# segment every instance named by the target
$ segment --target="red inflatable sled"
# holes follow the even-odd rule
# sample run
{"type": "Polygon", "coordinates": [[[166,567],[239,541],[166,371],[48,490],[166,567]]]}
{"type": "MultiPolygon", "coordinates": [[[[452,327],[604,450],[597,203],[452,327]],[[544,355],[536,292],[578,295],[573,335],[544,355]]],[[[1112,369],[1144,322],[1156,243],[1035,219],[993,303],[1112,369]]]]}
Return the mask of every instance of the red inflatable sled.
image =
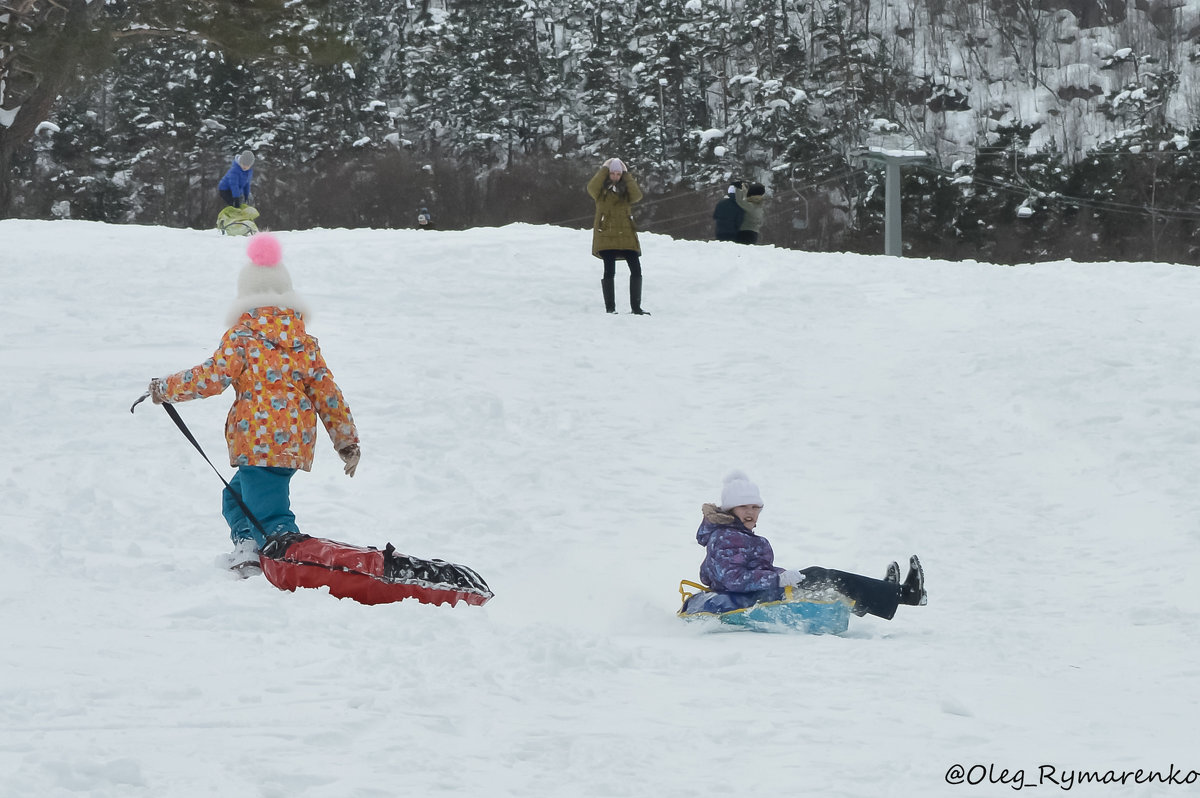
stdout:
{"type": "Polygon", "coordinates": [[[297,588],[327,588],[335,598],[348,598],[366,605],[389,603],[413,598],[422,603],[454,606],[460,601],[479,607],[494,596],[484,581],[473,569],[439,560],[426,560],[401,554],[389,543],[384,550],[359,547],[296,533],[271,536],[259,556],[264,576],[280,590],[293,591],[297,588]]]}

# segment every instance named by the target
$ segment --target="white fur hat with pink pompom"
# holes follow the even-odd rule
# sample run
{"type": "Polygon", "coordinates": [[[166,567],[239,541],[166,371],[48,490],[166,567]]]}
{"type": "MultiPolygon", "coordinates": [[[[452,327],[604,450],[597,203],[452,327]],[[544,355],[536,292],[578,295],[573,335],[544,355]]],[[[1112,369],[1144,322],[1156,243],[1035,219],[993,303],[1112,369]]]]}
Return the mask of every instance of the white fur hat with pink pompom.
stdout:
{"type": "Polygon", "coordinates": [[[237,297],[230,309],[227,323],[232,326],[245,313],[260,307],[276,307],[295,310],[308,321],[310,314],[307,305],[295,292],[290,275],[282,262],[282,248],[277,238],[270,233],[262,232],[250,237],[247,244],[248,262],[239,273],[237,297]]]}

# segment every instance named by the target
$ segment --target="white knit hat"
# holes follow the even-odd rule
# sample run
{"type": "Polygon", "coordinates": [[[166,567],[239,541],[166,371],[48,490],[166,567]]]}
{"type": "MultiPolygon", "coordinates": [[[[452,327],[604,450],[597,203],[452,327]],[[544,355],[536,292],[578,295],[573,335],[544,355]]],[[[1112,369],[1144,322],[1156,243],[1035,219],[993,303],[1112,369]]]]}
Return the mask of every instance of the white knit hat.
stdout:
{"type": "Polygon", "coordinates": [[[609,162],[609,171],[622,173],[627,171],[625,166],[619,158],[612,158],[609,162]]]}
{"type": "Polygon", "coordinates": [[[250,260],[239,273],[237,297],[230,308],[227,322],[231,327],[245,313],[258,307],[276,307],[295,310],[308,320],[311,315],[306,304],[294,291],[290,275],[281,261],[281,247],[277,239],[269,233],[263,232],[251,236],[247,245],[247,253],[250,260]]]}
{"type": "Polygon", "coordinates": [[[754,505],[763,506],[763,502],[757,485],[751,481],[743,471],[733,470],[725,477],[721,495],[720,509],[727,511],[735,507],[745,505],[754,505]]]}
{"type": "Polygon", "coordinates": [[[247,170],[251,168],[255,162],[255,155],[249,150],[244,150],[236,159],[238,163],[242,168],[247,170]]]}

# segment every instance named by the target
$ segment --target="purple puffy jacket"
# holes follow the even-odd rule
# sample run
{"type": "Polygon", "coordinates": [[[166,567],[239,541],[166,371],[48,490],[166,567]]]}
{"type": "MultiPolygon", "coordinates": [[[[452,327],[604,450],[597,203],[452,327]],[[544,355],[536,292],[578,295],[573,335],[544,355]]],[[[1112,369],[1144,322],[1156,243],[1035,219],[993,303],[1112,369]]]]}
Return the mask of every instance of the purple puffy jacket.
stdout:
{"type": "Polygon", "coordinates": [[[697,542],[706,547],[706,556],[700,568],[700,580],[713,590],[723,592],[746,593],[779,588],[778,574],[784,570],[773,565],[773,551],[767,539],[756,535],[732,515],[721,510],[715,504],[704,504],[703,509],[704,518],[697,532],[697,542]]]}

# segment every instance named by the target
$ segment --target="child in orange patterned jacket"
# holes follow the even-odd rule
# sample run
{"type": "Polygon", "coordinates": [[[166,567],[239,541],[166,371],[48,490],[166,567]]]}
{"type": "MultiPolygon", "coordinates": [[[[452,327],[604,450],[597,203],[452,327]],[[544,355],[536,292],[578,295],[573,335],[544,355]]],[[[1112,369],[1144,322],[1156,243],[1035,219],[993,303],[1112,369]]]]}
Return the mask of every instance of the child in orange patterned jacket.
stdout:
{"type": "Polygon", "coordinates": [[[250,260],[239,275],[237,296],[227,320],[230,326],[213,355],[198,366],[150,382],[150,393],[154,403],[173,403],[217,395],[233,385],[236,397],[227,417],[225,431],[231,465],[239,469],[229,485],[240,494],[242,505],[227,487],[223,493],[223,512],[235,546],[228,563],[232,568],[256,562],[267,535],[299,531],[290,507],[289,484],[296,470],[311,470],[315,450],[317,418],[322,422],[345,466],[345,473],[353,477],[360,457],[357,432],[349,409],[322,356],[317,340],[305,331],[305,320],[312,316],[292,287],[291,278],[282,263],[279,240],[267,232],[250,237],[247,249],[250,260]],[[247,507],[261,529],[248,518],[241,505],[247,507]]]}

